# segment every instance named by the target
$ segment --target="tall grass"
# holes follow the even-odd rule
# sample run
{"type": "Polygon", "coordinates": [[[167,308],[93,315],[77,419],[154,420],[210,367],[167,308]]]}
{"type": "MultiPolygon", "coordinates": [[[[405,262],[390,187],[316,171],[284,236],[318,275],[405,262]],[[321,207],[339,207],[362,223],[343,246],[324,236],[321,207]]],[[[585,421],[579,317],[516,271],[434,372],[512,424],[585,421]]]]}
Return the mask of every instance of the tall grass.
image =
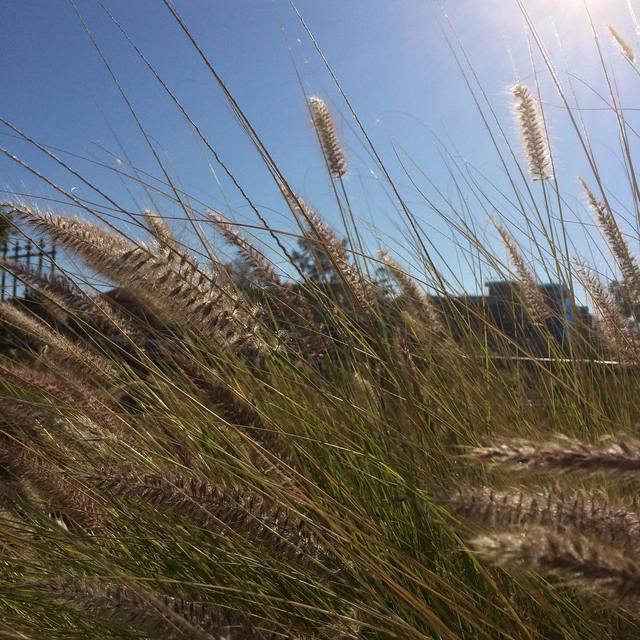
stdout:
{"type": "MultiPolygon", "coordinates": [[[[349,242],[295,192],[174,6],[166,5],[219,86],[270,171],[313,261],[326,266],[313,276],[299,266],[285,237],[269,224],[226,166],[222,165],[274,241],[266,250],[219,213],[194,206],[163,169],[162,196],[181,207],[195,230],[190,243],[180,241],[170,220],[157,210],[132,216],[146,237],[106,223],[105,211],[48,181],[71,205],[104,220],[104,225],[13,199],[2,207],[21,234],[45,233],[116,289],[109,294],[89,289],[67,273],[49,278],[11,262],[1,265],[27,284],[37,305],[0,304],[0,319],[17,346],[0,359],[0,638],[626,638],[639,637],[640,581],[637,554],[639,519],[633,503],[640,452],[633,438],[640,413],[637,397],[638,334],[627,309],[610,296],[597,274],[571,253],[571,236],[538,86],[512,87],[522,149],[486,101],[464,50],[452,46],[505,169],[519,223],[502,215],[502,199],[471,180],[461,184],[461,200],[484,202],[507,252],[476,232],[473,221],[435,186],[424,200],[444,219],[473,270],[516,281],[514,305],[528,329],[525,341],[513,336],[468,296],[459,296],[454,264],[440,265],[426,232],[400,191],[339,84],[345,103],[410,228],[418,271],[384,251],[376,258],[367,255],[349,201],[345,153],[327,103],[316,96],[307,101],[349,242]],[[551,333],[552,322],[564,320],[537,287],[547,277],[593,297],[597,327],[566,326],[564,344],[551,333]],[[220,233],[238,252],[245,280],[211,251],[213,233],[220,233]],[[534,260],[515,238],[532,241],[534,260]],[[391,286],[382,286],[377,271],[384,271],[391,286]]],[[[620,284],[632,307],[640,302],[638,265],[629,240],[640,230],[621,223],[576,113],[532,24],[532,42],[551,77],[594,174],[582,184],[603,236],[620,271],[620,284]]],[[[629,126],[612,87],[611,112],[618,127],[635,209],[640,209],[629,126]]],[[[189,115],[138,47],[134,49],[184,115],[189,115]]],[[[626,63],[635,64],[629,45],[612,29],[626,63]]],[[[191,119],[204,144],[215,152],[191,119]]]]}

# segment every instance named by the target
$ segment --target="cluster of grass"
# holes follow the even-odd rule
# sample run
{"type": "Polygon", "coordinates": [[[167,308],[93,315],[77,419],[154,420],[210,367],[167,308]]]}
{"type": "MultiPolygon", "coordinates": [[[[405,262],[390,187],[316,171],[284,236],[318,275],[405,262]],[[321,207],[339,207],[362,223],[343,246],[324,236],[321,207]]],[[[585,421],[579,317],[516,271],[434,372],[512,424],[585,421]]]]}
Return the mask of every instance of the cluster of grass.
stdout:
{"type": "MultiPolygon", "coordinates": [[[[629,312],[571,252],[545,116],[535,87],[514,86],[513,96],[527,171],[503,155],[516,205],[539,257],[538,266],[571,291],[581,282],[599,313],[596,329],[568,327],[563,345],[551,334],[552,323],[565,320],[540,292],[536,272],[500,216],[500,201],[489,206],[511,268],[486,245],[451,201],[444,215],[480,269],[517,281],[523,318],[535,340],[517,345],[479,306],[449,294],[455,287],[434,264],[420,226],[373,147],[371,152],[415,235],[416,264],[425,265],[421,282],[387,253],[368,258],[348,200],[347,161],[330,111],[322,98],[310,97],[309,110],[350,239],[346,244],[281,174],[235,100],[221,83],[229,102],[270,169],[316,270],[303,269],[276,230],[268,228],[281,262],[276,266],[234,224],[216,212],[192,209],[169,180],[162,195],[183,207],[186,218],[222,235],[238,252],[245,278],[216,259],[205,236],[201,246],[185,246],[159,212],[140,213],[147,239],[23,202],[5,202],[3,210],[23,233],[44,233],[118,288],[112,296],[88,290],[63,273],[49,278],[8,261],[1,266],[26,283],[38,305],[0,304],[0,318],[19,346],[0,360],[0,638],[301,638],[639,638],[640,568],[636,560],[640,521],[631,499],[640,465],[640,446],[629,439],[640,416],[637,394],[638,334],[629,312]],[[522,487],[512,472],[544,472],[522,487]],[[390,287],[370,278],[383,270],[390,287]]],[[[632,309],[640,297],[640,270],[581,127],[574,123],[594,172],[584,191],[621,274],[619,288],[632,309]]],[[[627,121],[612,90],[611,109],[617,121],[635,209],[640,207],[627,121]]],[[[104,211],[52,184],[75,206],[101,218],[104,211]]],[[[634,64],[633,50],[613,31],[627,64],[634,64]]],[[[191,37],[177,10],[167,2],[180,28],[191,37]]]]}

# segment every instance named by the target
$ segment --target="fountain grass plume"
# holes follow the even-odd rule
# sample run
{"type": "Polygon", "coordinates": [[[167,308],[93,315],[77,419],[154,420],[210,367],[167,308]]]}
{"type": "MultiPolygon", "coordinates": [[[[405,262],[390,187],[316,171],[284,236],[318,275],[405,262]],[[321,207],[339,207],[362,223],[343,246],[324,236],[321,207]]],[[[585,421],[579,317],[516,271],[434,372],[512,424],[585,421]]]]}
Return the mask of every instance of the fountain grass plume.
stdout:
{"type": "Polygon", "coordinates": [[[472,543],[472,548],[485,559],[504,567],[518,567],[554,577],[561,581],[595,593],[640,612],[640,570],[635,559],[628,554],[622,554],[608,546],[601,545],[577,534],[552,532],[542,528],[514,533],[502,533],[478,537],[472,543]]]}
{"type": "Polygon", "coordinates": [[[590,444],[564,436],[557,436],[554,440],[539,442],[522,439],[513,439],[496,444],[471,449],[467,455],[471,459],[476,461],[503,465],[514,471],[605,471],[623,473],[640,471],[640,442],[630,438],[607,436],[602,438],[598,443],[590,444]]]}
{"type": "Polygon", "coordinates": [[[343,178],[347,173],[347,168],[345,155],[339,139],[335,122],[333,117],[324,100],[317,96],[311,96],[308,101],[311,112],[314,127],[321,145],[330,173],[337,178],[343,178]]]}
{"type": "Polygon", "coordinates": [[[548,140],[540,112],[538,103],[527,87],[521,84],[516,84],[510,88],[515,101],[515,111],[525,155],[527,159],[529,170],[534,180],[547,180],[551,177],[550,172],[551,164],[548,140]]]}

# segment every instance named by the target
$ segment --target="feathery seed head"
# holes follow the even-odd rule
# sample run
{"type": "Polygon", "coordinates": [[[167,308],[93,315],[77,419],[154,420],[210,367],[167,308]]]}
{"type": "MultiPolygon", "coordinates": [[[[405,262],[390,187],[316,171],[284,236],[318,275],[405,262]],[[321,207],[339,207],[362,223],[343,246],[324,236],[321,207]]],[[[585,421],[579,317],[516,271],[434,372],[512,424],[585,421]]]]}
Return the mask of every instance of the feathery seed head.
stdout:
{"type": "Polygon", "coordinates": [[[305,236],[319,252],[323,252],[330,260],[333,266],[347,287],[355,303],[362,309],[370,308],[371,302],[374,298],[376,293],[373,284],[362,275],[356,265],[351,262],[344,245],[336,234],[315,210],[303,200],[296,196],[292,197],[290,192],[282,185],[278,185],[288,205],[301,226],[306,227],[305,236]]]}
{"type": "Polygon", "coordinates": [[[493,527],[515,527],[544,526],[560,530],[568,527],[585,534],[597,534],[609,542],[635,546],[640,540],[640,516],[625,505],[612,503],[603,492],[589,492],[548,490],[536,492],[518,489],[495,490],[489,487],[474,488],[470,487],[457,490],[446,495],[443,501],[453,513],[462,518],[478,521],[493,527]]]}
{"type": "Polygon", "coordinates": [[[177,244],[171,231],[165,219],[149,210],[142,212],[148,229],[155,239],[160,245],[177,248],[177,244]]]}
{"type": "Polygon", "coordinates": [[[472,542],[472,546],[479,555],[490,561],[503,566],[516,566],[552,576],[586,590],[595,592],[614,601],[621,601],[637,611],[640,607],[640,570],[636,563],[626,554],[621,554],[608,547],[603,547],[579,534],[559,533],[535,527],[524,532],[499,534],[479,537],[472,542]]]}
{"type": "Polygon", "coordinates": [[[182,322],[217,339],[219,346],[228,348],[247,338],[257,338],[256,321],[240,311],[240,302],[234,292],[207,276],[190,257],[170,246],[162,246],[154,252],[142,243],[135,243],[91,223],[25,207],[21,207],[17,212],[35,227],[50,234],[60,243],[76,252],[90,267],[121,285],[141,300],[159,317],[170,322],[182,322]],[[237,310],[237,321],[231,315],[231,310],[237,310]]]}
{"type": "Polygon", "coordinates": [[[136,585],[106,583],[102,580],[91,577],[78,578],[72,577],[56,581],[39,587],[47,590],[50,597],[67,603],[108,620],[135,627],[153,636],[179,640],[187,637],[196,640],[210,640],[214,638],[242,638],[248,640],[275,640],[282,635],[256,630],[246,616],[213,604],[187,600],[180,597],[145,591],[136,585]]]}
{"type": "Polygon", "coordinates": [[[337,178],[345,177],[347,171],[346,161],[343,149],[340,143],[335,122],[332,115],[325,102],[320,98],[316,96],[309,97],[309,105],[311,112],[314,127],[316,131],[331,174],[337,178]]]}
{"type": "Polygon", "coordinates": [[[608,30],[619,48],[624,58],[626,58],[631,64],[635,64],[635,52],[631,46],[612,25],[608,25],[608,30]]]}
{"type": "Polygon", "coordinates": [[[610,437],[603,438],[596,444],[589,444],[563,436],[559,436],[549,442],[536,442],[520,439],[509,440],[495,445],[473,448],[467,457],[480,462],[499,463],[518,471],[569,471],[582,470],[593,471],[630,472],[640,470],[640,445],[639,441],[610,437]]]}
{"type": "Polygon", "coordinates": [[[62,510],[77,523],[88,530],[93,530],[101,528],[104,516],[103,511],[99,504],[79,489],[76,485],[69,481],[57,467],[35,454],[28,448],[15,441],[3,436],[0,440],[0,464],[18,478],[29,480],[47,498],[51,505],[62,510]]]}
{"type": "Polygon", "coordinates": [[[26,337],[31,345],[48,350],[48,357],[58,364],[75,371],[82,371],[96,376],[99,374],[108,376],[113,375],[115,371],[111,362],[89,348],[68,338],[55,329],[46,324],[32,313],[27,312],[8,302],[1,302],[0,307],[0,323],[5,324],[26,337]]]}
{"type": "Polygon", "coordinates": [[[604,235],[620,269],[628,292],[634,302],[640,300],[640,268],[635,257],[630,250],[628,243],[623,235],[611,210],[605,203],[598,200],[593,192],[583,179],[578,178],[586,194],[587,201],[595,216],[599,227],[604,235]]]}
{"type": "Polygon", "coordinates": [[[238,247],[241,254],[247,262],[267,285],[280,287],[281,281],[271,262],[244,237],[234,229],[233,225],[221,215],[213,211],[208,211],[209,218],[228,241],[238,247]]]}
{"type": "Polygon", "coordinates": [[[386,268],[389,274],[399,286],[403,294],[409,299],[412,309],[428,328],[442,335],[447,335],[448,331],[438,312],[430,298],[426,295],[411,276],[394,260],[390,256],[385,250],[379,252],[379,258],[386,268]]]}
{"type": "Polygon", "coordinates": [[[528,305],[528,309],[536,323],[540,324],[546,319],[552,316],[551,310],[545,300],[538,286],[532,273],[526,263],[514,239],[504,227],[497,223],[494,224],[500,236],[510,259],[513,264],[526,301],[528,305]]]}
{"type": "Polygon", "coordinates": [[[577,274],[581,282],[592,301],[596,310],[600,316],[598,327],[604,341],[613,352],[632,362],[640,360],[640,346],[637,335],[629,329],[627,320],[616,302],[605,288],[598,277],[586,265],[578,264],[577,274]]]}
{"type": "Polygon", "coordinates": [[[526,86],[519,83],[511,87],[511,92],[515,99],[515,108],[522,141],[530,172],[534,180],[545,180],[550,178],[549,170],[551,162],[549,146],[544,126],[537,101],[526,86]]]}
{"type": "Polygon", "coordinates": [[[320,544],[313,531],[301,519],[259,495],[214,485],[193,478],[169,477],[148,474],[140,475],[109,471],[86,477],[86,481],[100,490],[110,491],[124,498],[136,499],[157,507],[170,508],[182,513],[207,528],[225,526],[230,529],[253,538],[275,553],[306,565],[315,565],[318,558],[331,559],[332,554],[320,544]]]}

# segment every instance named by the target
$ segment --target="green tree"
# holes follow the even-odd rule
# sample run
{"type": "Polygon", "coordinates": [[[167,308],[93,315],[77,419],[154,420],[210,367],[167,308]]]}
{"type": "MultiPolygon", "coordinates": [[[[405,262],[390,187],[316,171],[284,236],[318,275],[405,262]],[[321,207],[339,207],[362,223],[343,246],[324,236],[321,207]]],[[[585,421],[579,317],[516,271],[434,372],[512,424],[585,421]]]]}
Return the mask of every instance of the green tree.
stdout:
{"type": "MultiPolygon", "coordinates": [[[[332,285],[340,282],[340,278],[333,265],[331,259],[325,250],[318,249],[317,245],[311,238],[303,237],[298,240],[298,249],[292,252],[292,258],[294,263],[303,275],[309,280],[317,284],[328,284],[332,285]]],[[[346,239],[341,239],[341,245],[346,248],[346,239]]]]}

